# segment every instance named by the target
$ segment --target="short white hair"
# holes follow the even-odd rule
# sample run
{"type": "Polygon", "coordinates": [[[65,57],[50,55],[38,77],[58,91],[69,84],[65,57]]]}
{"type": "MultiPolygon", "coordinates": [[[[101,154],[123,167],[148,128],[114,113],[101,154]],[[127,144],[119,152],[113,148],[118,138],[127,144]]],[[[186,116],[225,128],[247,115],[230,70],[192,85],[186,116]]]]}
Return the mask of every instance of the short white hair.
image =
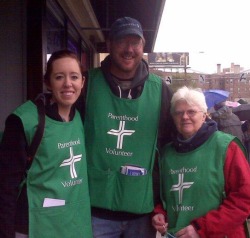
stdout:
{"type": "Polygon", "coordinates": [[[178,89],[174,94],[171,101],[171,112],[173,115],[175,108],[176,102],[182,100],[186,101],[188,105],[192,106],[196,106],[200,108],[199,109],[205,113],[207,113],[207,107],[208,109],[206,102],[205,97],[201,89],[199,88],[189,88],[185,86],[182,86],[184,87],[178,89]]]}

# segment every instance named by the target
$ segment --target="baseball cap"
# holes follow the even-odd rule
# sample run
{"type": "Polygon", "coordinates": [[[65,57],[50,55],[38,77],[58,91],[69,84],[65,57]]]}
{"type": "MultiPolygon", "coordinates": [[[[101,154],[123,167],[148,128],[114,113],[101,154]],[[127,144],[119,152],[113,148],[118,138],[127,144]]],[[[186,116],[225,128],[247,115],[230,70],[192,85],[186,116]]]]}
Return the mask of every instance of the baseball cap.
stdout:
{"type": "Polygon", "coordinates": [[[109,37],[111,39],[116,39],[129,35],[136,35],[142,38],[144,38],[143,35],[143,31],[140,22],[135,19],[128,17],[124,17],[116,20],[112,25],[110,30],[109,37]]]}

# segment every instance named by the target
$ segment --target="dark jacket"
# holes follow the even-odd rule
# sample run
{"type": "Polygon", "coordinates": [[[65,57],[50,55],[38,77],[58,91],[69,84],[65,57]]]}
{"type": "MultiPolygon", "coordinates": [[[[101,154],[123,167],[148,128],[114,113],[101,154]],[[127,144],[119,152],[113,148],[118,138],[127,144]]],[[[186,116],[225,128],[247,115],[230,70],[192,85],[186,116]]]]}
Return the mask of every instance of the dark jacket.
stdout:
{"type": "Polygon", "coordinates": [[[232,111],[232,109],[226,106],[224,106],[219,109],[216,112],[212,113],[212,119],[217,122],[218,130],[231,134],[237,137],[243,142],[244,135],[243,134],[241,127],[242,124],[240,120],[232,111]]]}

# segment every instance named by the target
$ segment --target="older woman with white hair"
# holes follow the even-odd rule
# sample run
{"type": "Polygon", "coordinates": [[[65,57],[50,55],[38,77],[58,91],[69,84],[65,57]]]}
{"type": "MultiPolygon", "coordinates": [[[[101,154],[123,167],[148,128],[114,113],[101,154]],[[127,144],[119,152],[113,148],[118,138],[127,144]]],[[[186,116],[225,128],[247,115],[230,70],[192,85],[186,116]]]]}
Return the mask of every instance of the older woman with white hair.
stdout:
{"type": "Polygon", "coordinates": [[[204,95],[201,90],[182,87],[173,96],[171,103],[171,111],[178,133],[175,139],[172,143],[166,145],[161,155],[160,166],[161,175],[162,203],[155,208],[155,214],[152,219],[153,226],[162,234],[168,233],[168,237],[195,238],[199,237],[204,238],[212,237],[215,238],[243,238],[247,237],[244,223],[250,213],[250,170],[249,165],[245,156],[245,151],[239,139],[231,135],[218,131],[216,123],[207,117],[207,107],[204,95]]]}

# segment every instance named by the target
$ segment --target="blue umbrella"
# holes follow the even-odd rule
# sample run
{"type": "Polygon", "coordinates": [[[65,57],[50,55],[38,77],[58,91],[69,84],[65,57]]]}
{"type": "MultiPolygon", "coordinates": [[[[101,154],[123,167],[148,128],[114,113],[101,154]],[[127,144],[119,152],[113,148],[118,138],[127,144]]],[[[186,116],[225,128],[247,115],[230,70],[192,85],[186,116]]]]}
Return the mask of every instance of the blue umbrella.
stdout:
{"type": "Polygon", "coordinates": [[[208,109],[212,108],[216,104],[227,100],[229,96],[230,92],[224,90],[210,89],[212,90],[207,90],[203,92],[205,96],[207,107],[208,105],[208,109]]]}

